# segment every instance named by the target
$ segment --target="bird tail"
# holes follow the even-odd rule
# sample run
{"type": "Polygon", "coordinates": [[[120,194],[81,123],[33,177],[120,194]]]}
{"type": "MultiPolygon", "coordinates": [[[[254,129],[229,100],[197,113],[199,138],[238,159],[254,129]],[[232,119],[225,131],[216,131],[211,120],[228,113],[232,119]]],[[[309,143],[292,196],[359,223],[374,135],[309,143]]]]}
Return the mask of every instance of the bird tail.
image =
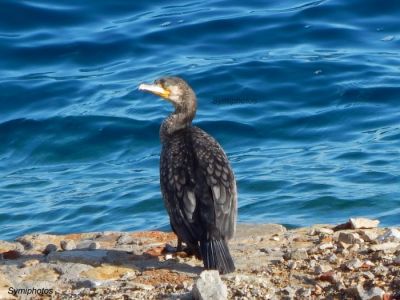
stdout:
{"type": "Polygon", "coordinates": [[[235,266],[227,245],[226,241],[222,239],[223,240],[213,240],[201,241],[200,244],[202,259],[203,257],[204,267],[207,269],[214,269],[218,270],[222,274],[233,272],[235,270],[235,266]]]}

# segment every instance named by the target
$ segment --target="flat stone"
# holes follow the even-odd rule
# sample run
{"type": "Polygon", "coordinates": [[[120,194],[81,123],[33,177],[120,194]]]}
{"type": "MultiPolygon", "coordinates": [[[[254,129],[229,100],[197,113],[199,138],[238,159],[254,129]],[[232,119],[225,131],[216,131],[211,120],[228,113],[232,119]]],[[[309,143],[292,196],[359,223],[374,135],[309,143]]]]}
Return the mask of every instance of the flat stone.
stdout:
{"type": "Polygon", "coordinates": [[[394,228],[389,228],[381,235],[377,237],[377,240],[380,242],[395,242],[400,241],[400,231],[394,228]]]}
{"type": "Polygon", "coordinates": [[[52,268],[48,266],[42,266],[38,265],[38,267],[33,269],[28,275],[24,277],[24,281],[41,281],[56,282],[59,277],[60,276],[58,272],[57,272],[52,268]]]}
{"type": "Polygon", "coordinates": [[[352,228],[355,229],[363,229],[374,228],[378,227],[378,226],[380,222],[379,220],[375,220],[364,218],[350,218],[350,221],[349,219],[352,228]]]}
{"type": "Polygon", "coordinates": [[[194,285],[192,292],[194,299],[199,300],[220,300],[227,299],[227,287],[222,281],[217,270],[206,270],[201,273],[199,278],[194,285]]]}
{"type": "Polygon", "coordinates": [[[117,243],[120,244],[133,244],[135,241],[134,237],[133,239],[129,234],[123,234],[118,238],[117,243]]]}
{"type": "Polygon", "coordinates": [[[378,235],[376,231],[374,229],[370,230],[366,229],[364,230],[359,230],[358,232],[361,238],[368,242],[372,242],[377,240],[378,235]]]}
{"type": "Polygon", "coordinates": [[[323,243],[325,244],[321,244],[318,248],[321,250],[331,249],[335,247],[334,246],[332,243],[323,243]]]}
{"type": "Polygon", "coordinates": [[[68,262],[81,263],[93,265],[99,265],[104,262],[107,256],[107,250],[88,250],[90,251],[82,250],[72,250],[74,251],[56,252],[51,253],[47,256],[48,262],[54,262],[61,261],[68,262]]]}
{"type": "Polygon", "coordinates": [[[299,248],[301,249],[296,249],[290,253],[290,258],[293,260],[303,260],[308,259],[308,254],[306,249],[305,249],[299,248]]]}
{"type": "Polygon", "coordinates": [[[316,229],[316,232],[320,234],[323,234],[330,235],[334,234],[334,230],[333,230],[329,228],[325,228],[324,227],[316,229]]]}
{"type": "Polygon", "coordinates": [[[340,232],[337,239],[338,241],[346,244],[354,244],[360,242],[361,242],[360,235],[359,237],[358,233],[352,232],[340,232]]]}
{"type": "Polygon", "coordinates": [[[115,280],[119,279],[125,275],[129,273],[135,273],[133,272],[135,271],[130,268],[118,266],[108,265],[104,265],[97,267],[81,272],[78,276],[94,280],[115,280]]]}
{"type": "Polygon", "coordinates": [[[66,251],[68,251],[76,249],[76,245],[74,240],[62,240],[60,243],[62,249],[66,251]]]}
{"type": "Polygon", "coordinates": [[[394,250],[400,247],[400,243],[394,242],[388,242],[381,244],[373,245],[369,248],[373,251],[381,251],[394,250]]]}

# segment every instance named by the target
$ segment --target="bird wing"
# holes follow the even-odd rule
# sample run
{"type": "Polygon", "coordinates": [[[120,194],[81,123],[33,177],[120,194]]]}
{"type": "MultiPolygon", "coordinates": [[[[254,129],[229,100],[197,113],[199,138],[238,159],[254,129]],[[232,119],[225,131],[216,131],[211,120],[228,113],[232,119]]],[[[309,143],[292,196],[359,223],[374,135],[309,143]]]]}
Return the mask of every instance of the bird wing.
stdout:
{"type": "Polygon", "coordinates": [[[196,179],[196,190],[197,188],[196,198],[201,204],[200,213],[201,224],[207,224],[207,231],[214,235],[229,239],[232,238],[235,230],[237,213],[237,193],[235,177],[227,157],[222,148],[216,140],[198,127],[192,127],[191,132],[192,146],[196,164],[195,169],[197,174],[196,179]]]}
{"type": "Polygon", "coordinates": [[[190,145],[190,139],[187,134],[179,134],[172,137],[163,146],[160,158],[160,181],[161,189],[165,205],[169,215],[171,226],[177,236],[187,243],[196,244],[202,235],[204,229],[198,223],[198,208],[195,195],[195,188],[194,160],[190,145]]]}

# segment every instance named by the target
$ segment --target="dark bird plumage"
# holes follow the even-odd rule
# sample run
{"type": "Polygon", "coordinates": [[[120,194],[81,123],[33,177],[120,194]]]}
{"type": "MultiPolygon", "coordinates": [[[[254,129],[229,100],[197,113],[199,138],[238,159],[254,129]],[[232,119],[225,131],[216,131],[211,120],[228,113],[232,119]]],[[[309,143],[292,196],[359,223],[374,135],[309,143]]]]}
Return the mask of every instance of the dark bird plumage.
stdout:
{"type": "Polygon", "coordinates": [[[191,124],[196,112],[196,97],[193,91],[185,81],[177,77],[167,77],[157,80],[153,85],[143,84],[138,89],[151,92],[164,98],[174,105],[175,111],[164,120],[160,129],[160,137],[162,145],[162,150],[160,158],[160,181],[162,194],[170,219],[171,227],[178,237],[178,243],[183,240],[193,253],[202,258],[206,269],[217,269],[223,274],[235,271],[234,263],[228,248],[227,241],[233,237],[235,231],[237,211],[237,195],[235,178],[226,154],[216,140],[201,129],[191,124]]]}

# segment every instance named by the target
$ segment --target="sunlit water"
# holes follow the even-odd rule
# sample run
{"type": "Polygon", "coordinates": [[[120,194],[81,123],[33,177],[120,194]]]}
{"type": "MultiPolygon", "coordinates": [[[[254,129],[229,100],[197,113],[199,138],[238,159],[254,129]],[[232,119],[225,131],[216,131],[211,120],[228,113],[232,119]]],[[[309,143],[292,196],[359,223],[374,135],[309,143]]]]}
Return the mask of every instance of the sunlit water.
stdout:
{"type": "Polygon", "coordinates": [[[379,219],[385,225],[400,225],[400,6],[397,0],[377,1],[352,0],[348,1],[224,1],[151,1],[98,1],[3,0],[0,14],[0,239],[11,239],[29,232],[63,233],[68,232],[119,230],[169,229],[169,224],[159,190],[158,165],[160,147],[158,132],[161,121],[171,110],[168,104],[155,97],[137,92],[137,84],[166,75],[179,75],[188,80],[198,95],[199,109],[195,123],[218,139],[230,158],[237,177],[239,193],[239,221],[244,222],[276,222],[291,226],[343,222],[350,216],[365,216],[379,219]]]}

